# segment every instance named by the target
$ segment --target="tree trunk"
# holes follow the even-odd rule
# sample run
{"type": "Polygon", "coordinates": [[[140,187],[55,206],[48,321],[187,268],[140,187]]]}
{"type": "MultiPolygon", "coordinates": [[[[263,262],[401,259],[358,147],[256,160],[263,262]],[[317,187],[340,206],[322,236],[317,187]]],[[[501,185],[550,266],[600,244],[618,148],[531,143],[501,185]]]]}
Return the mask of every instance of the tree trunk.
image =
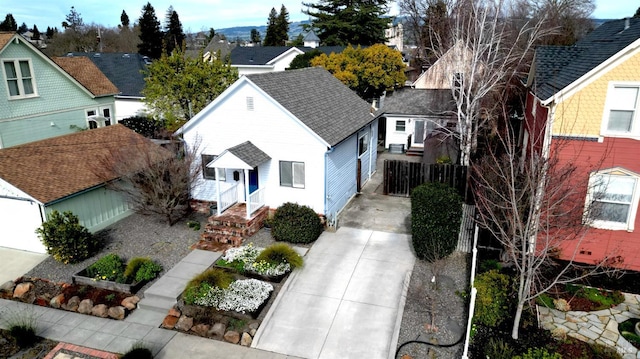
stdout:
{"type": "Polygon", "coordinates": [[[514,317],[514,321],[511,335],[514,340],[518,340],[519,330],[519,325],[521,318],[524,305],[522,301],[519,301],[517,307],[516,312],[514,317]]]}

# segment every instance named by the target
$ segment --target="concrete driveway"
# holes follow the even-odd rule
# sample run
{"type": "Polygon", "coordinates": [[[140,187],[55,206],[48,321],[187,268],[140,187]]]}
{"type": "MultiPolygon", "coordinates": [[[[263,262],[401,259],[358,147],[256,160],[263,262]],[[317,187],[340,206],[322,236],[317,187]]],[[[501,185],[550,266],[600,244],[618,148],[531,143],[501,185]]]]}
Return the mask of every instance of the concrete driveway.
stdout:
{"type": "Polygon", "coordinates": [[[338,230],[334,232],[325,231],[307,253],[304,267],[294,272],[284,286],[259,329],[251,347],[303,358],[323,359],[336,358],[394,358],[408,286],[415,259],[410,240],[410,198],[386,196],[382,194],[382,162],[387,156],[382,155],[378,160],[378,171],[365,185],[360,193],[347,206],[338,219],[338,230]]]}
{"type": "Polygon", "coordinates": [[[45,254],[36,253],[13,249],[5,247],[0,247],[0,285],[8,281],[13,280],[25,274],[49,256],[45,254]]]}
{"type": "Polygon", "coordinates": [[[336,232],[324,232],[305,256],[305,264],[303,268],[294,272],[284,286],[259,329],[251,347],[304,358],[391,358],[395,352],[406,292],[414,262],[409,235],[344,227],[340,227],[336,232]]]}

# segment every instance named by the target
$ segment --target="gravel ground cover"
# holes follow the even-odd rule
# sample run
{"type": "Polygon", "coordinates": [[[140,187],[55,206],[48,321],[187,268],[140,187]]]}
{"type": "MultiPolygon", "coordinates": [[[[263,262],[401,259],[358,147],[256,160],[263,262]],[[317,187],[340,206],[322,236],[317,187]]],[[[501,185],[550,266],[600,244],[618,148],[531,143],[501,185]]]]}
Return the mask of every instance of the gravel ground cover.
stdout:
{"type": "Polygon", "coordinates": [[[468,312],[467,300],[465,295],[468,291],[468,276],[470,255],[464,253],[454,252],[442,265],[436,266],[425,261],[416,260],[413,270],[407,295],[398,342],[398,348],[408,341],[419,341],[442,345],[448,345],[458,343],[450,347],[439,347],[435,345],[426,345],[422,343],[412,343],[404,345],[395,356],[400,359],[403,355],[408,355],[412,358],[458,358],[462,356],[468,312]],[[431,282],[435,274],[437,280],[431,282]]]}

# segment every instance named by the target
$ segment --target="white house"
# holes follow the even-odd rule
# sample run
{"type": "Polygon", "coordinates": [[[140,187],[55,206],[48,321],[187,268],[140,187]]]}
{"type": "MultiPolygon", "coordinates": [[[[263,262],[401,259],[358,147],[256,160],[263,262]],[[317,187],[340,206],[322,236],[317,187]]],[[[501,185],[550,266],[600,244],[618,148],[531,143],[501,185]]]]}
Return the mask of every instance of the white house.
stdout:
{"type": "Polygon", "coordinates": [[[376,170],[376,144],[377,124],[371,106],[324,69],[318,67],[296,70],[243,76],[176,132],[184,138],[186,145],[196,149],[202,160],[202,178],[192,192],[194,200],[217,203],[218,214],[236,202],[247,203],[247,217],[262,205],[276,208],[286,202],[296,202],[310,207],[333,223],[339,212],[376,170]]]}

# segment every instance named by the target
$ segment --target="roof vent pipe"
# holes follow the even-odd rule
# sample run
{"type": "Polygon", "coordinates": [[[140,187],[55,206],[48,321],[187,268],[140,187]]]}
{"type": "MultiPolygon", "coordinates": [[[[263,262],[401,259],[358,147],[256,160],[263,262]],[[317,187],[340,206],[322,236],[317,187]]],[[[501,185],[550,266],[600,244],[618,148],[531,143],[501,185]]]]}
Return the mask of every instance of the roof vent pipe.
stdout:
{"type": "Polygon", "coordinates": [[[630,26],[630,20],[627,16],[627,18],[625,18],[624,29],[625,30],[629,28],[630,26]]]}

